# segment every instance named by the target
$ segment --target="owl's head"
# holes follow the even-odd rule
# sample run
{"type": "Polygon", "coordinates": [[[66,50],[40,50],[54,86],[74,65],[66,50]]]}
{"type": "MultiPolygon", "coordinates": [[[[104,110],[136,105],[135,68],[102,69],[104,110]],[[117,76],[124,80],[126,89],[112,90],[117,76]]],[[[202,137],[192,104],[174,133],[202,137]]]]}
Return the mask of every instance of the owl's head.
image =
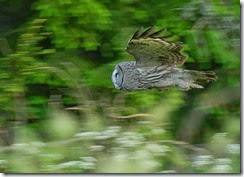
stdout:
{"type": "Polygon", "coordinates": [[[116,65],[111,77],[113,83],[115,88],[117,89],[121,89],[122,87],[124,76],[122,69],[119,65],[118,63],[117,65],[116,65]]]}

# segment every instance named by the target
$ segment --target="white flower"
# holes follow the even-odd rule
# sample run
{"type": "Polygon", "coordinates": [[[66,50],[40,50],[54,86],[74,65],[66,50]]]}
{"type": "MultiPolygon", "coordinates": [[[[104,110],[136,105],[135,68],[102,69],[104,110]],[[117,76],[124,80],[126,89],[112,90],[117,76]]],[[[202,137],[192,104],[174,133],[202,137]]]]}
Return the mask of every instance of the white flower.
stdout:
{"type": "Polygon", "coordinates": [[[109,139],[111,137],[107,135],[98,135],[97,137],[96,135],[94,139],[97,140],[102,140],[109,139]]]}
{"type": "Polygon", "coordinates": [[[91,162],[81,162],[83,170],[84,169],[95,169],[95,163],[91,162]]]}
{"type": "Polygon", "coordinates": [[[203,155],[201,156],[197,156],[195,161],[192,162],[192,166],[195,167],[199,167],[211,164],[213,163],[213,157],[210,155],[203,155]]]}
{"type": "Polygon", "coordinates": [[[98,160],[96,158],[88,156],[89,157],[82,157],[80,158],[84,161],[91,162],[96,162],[98,160]]]}
{"type": "Polygon", "coordinates": [[[144,139],[144,138],[141,134],[134,132],[125,132],[121,134],[121,136],[115,139],[115,142],[119,144],[123,147],[134,147],[143,143],[144,139]]]}
{"type": "Polygon", "coordinates": [[[176,171],[174,170],[166,170],[159,172],[160,173],[176,173],[176,171]]]}
{"type": "Polygon", "coordinates": [[[216,164],[221,165],[228,165],[232,163],[231,159],[227,158],[220,158],[216,159],[216,164]]]}
{"type": "Polygon", "coordinates": [[[215,173],[230,173],[232,169],[233,168],[229,165],[216,165],[216,167],[215,165],[211,171],[215,173]]]}
{"type": "Polygon", "coordinates": [[[225,137],[226,137],[228,133],[218,133],[214,134],[214,136],[212,138],[211,142],[215,143],[218,142],[223,141],[225,137]]]}
{"type": "Polygon", "coordinates": [[[71,161],[67,162],[56,165],[56,168],[59,169],[67,168],[72,167],[77,167],[82,168],[83,166],[82,162],[80,161],[71,161]]]}
{"type": "Polygon", "coordinates": [[[38,155],[42,158],[52,159],[57,160],[62,159],[62,155],[57,153],[52,153],[54,154],[40,154],[38,155]]]}
{"type": "Polygon", "coordinates": [[[10,145],[15,148],[21,148],[29,146],[28,144],[24,143],[17,143],[10,145]]]}
{"type": "Polygon", "coordinates": [[[84,139],[92,139],[97,136],[101,134],[98,132],[80,132],[82,133],[78,133],[73,136],[77,137],[80,137],[84,139]]]}
{"type": "Polygon", "coordinates": [[[139,121],[138,124],[144,124],[142,125],[152,124],[154,122],[152,121],[139,121]]]}
{"type": "Polygon", "coordinates": [[[166,132],[167,131],[162,128],[153,128],[152,131],[153,134],[161,134],[166,132]]]}
{"type": "Polygon", "coordinates": [[[115,132],[119,132],[122,128],[119,126],[112,126],[108,127],[109,130],[113,130],[115,132]]]}
{"type": "Polygon", "coordinates": [[[153,144],[147,144],[146,147],[146,149],[150,150],[150,151],[155,153],[159,155],[164,155],[166,151],[167,152],[171,150],[170,149],[169,147],[165,145],[153,144]]]}
{"type": "Polygon", "coordinates": [[[7,160],[0,160],[0,165],[4,165],[7,164],[7,160]]]}
{"type": "Polygon", "coordinates": [[[91,151],[100,151],[104,149],[104,146],[102,145],[92,145],[89,147],[91,151]]]}
{"type": "Polygon", "coordinates": [[[239,155],[237,154],[240,154],[240,144],[230,144],[228,145],[227,145],[226,149],[227,153],[239,155]]]}

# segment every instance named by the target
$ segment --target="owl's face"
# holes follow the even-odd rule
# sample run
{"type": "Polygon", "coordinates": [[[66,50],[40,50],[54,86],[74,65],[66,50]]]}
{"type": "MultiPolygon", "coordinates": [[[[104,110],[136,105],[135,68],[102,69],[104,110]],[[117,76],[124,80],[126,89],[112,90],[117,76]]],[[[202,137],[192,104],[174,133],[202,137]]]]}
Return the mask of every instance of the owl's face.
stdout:
{"type": "Polygon", "coordinates": [[[116,65],[116,66],[113,72],[111,78],[112,76],[112,81],[116,89],[121,89],[122,87],[124,76],[122,69],[119,65],[116,65]]]}

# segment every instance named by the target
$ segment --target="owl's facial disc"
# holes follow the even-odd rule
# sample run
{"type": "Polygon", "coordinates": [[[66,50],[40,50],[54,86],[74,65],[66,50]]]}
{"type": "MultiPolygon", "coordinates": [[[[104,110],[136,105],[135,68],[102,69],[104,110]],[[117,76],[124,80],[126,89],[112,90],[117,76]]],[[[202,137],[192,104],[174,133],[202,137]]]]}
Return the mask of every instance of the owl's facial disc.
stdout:
{"type": "Polygon", "coordinates": [[[112,74],[112,81],[116,89],[121,89],[123,81],[123,73],[120,67],[118,66],[116,66],[115,69],[112,74]]]}

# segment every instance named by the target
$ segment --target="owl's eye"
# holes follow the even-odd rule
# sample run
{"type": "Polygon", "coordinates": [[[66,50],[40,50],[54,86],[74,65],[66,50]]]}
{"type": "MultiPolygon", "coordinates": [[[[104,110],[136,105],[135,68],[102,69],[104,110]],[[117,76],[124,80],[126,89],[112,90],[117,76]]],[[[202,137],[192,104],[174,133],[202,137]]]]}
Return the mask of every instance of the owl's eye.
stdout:
{"type": "Polygon", "coordinates": [[[117,64],[112,74],[112,78],[111,78],[114,85],[116,89],[120,89],[122,86],[123,82],[123,78],[124,78],[122,70],[120,66],[118,65],[117,64]]]}

